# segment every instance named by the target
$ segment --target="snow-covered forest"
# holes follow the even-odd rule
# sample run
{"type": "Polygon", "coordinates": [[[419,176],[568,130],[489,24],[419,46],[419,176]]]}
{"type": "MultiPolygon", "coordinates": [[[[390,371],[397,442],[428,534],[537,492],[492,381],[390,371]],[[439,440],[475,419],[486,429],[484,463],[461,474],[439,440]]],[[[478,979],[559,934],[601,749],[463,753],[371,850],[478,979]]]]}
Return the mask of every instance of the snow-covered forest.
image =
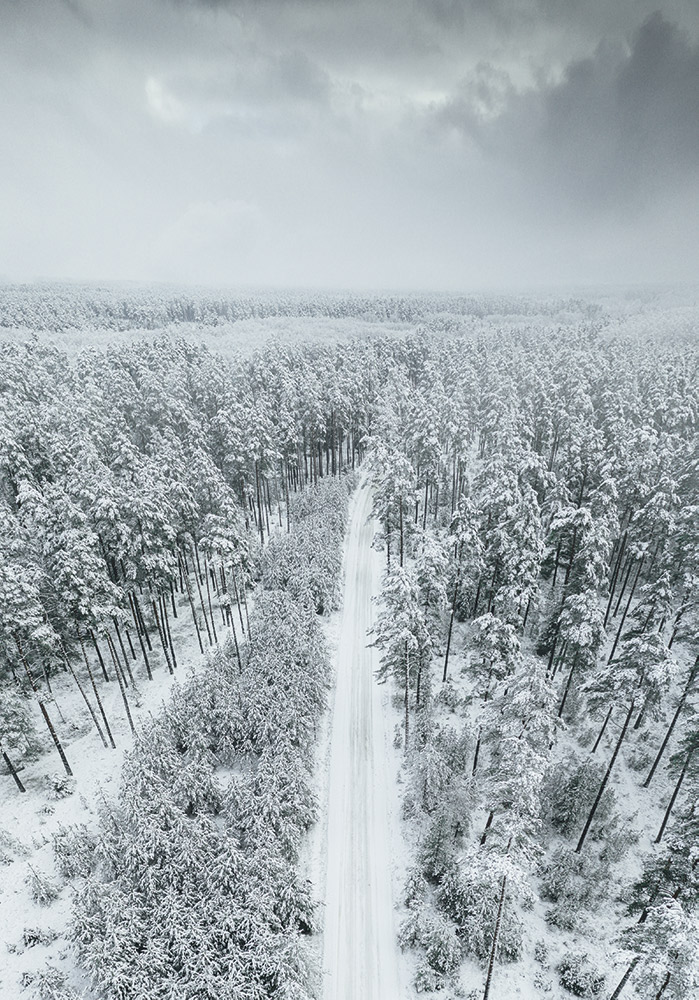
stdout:
{"type": "Polygon", "coordinates": [[[394,744],[386,765],[398,792],[384,846],[368,841],[364,850],[389,856],[395,926],[378,961],[396,964],[404,996],[691,999],[699,987],[699,766],[696,704],[699,685],[699,373],[694,304],[667,297],[512,298],[186,295],[163,291],[15,287],[0,295],[0,868],[0,996],[11,998],[122,1000],[319,1000],[325,994],[322,937],[338,889],[325,880],[323,837],[337,773],[327,759],[345,688],[334,688],[338,656],[360,663],[339,623],[355,578],[346,572],[348,524],[359,519],[358,495],[368,496],[372,530],[358,541],[352,564],[382,563],[372,626],[357,642],[376,651],[378,702],[394,744]]]}

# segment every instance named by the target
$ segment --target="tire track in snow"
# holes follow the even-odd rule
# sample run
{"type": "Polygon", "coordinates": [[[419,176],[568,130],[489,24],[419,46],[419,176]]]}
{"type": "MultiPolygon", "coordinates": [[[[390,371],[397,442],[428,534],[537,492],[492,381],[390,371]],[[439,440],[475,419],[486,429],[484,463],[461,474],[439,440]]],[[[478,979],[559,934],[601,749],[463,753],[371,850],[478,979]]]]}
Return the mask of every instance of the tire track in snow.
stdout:
{"type": "Polygon", "coordinates": [[[328,785],[327,862],[324,941],[323,946],[324,1000],[400,1000],[400,985],[392,890],[392,853],[389,804],[395,796],[390,773],[392,751],[382,696],[373,674],[378,664],[375,650],[367,648],[367,632],[373,621],[372,595],[378,592],[380,579],[379,555],[372,549],[371,491],[363,484],[354,497],[346,553],[344,600],[337,654],[337,682],[333,714],[328,785]]]}

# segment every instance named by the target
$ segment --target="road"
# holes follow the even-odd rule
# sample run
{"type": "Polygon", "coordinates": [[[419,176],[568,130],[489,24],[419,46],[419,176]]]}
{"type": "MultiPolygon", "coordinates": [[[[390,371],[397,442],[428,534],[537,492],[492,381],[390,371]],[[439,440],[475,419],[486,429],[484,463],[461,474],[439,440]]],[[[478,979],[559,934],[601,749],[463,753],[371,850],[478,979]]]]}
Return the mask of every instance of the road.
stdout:
{"type": "Polygon", "coordinates": [[[353,499],[346,551],[344,597],[337,656],[337,682],[333,713],[328,784],[326,900],[323,950],[324,1000],[398,1000],[401,994],[392,887],[392,863],[391,814],[396,795],[391,764],[393,754],[384,700],[388,692],[377,684],[374,675],[378,662],[375,650],[367,648],[367,631],[373,620],[372,596],[380,589],[380,556],[371,546],[373,533],[370,490],[363,484],[353,499]]]}

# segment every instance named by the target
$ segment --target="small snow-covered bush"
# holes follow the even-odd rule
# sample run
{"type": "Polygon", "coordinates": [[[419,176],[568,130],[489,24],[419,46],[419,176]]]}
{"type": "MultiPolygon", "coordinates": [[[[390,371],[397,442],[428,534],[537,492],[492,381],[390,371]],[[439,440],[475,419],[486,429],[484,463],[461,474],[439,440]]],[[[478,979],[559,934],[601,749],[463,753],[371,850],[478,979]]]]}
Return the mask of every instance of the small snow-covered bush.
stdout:
{"type": "Polygon", "coordinates": [[[444,988],[445,982],[444,976],[433,969],[429,965],[425,963],[418,968],[414,980],[415,989],[417,993],[429,993],[438,991],[444,988]]]}
{"type": "Polygon", "coordinates": [[[76,787],[76,780],[66,774],[55,773],[46,779],[47,784],[49,791],[53,798],[60,799],[68,797],[74,794],[76,787]]]}
{"type": "Polygon", "coordinates": [[[461,958],[461,946],[453,923],[441,916],[428,913],[424,910],[415,910],[402,922],[398,935],[398,941],[402,948],[419,946],[425,949],[427,961],[430,967],[440,973],[449,973],[459,966],[461,958]]]}
{"type": "Polygon", "coordinates": [[[33,900],[43,906],[50,905],[58,896],[59,891],[54,881],[45,874],[37,871],[31,865],[25,880],[29,887],[31,895],[33,900]]]}
{"type": "Polygon", "coordinates": [[[599,996],[604,986],[605,977],[590,960],[588,954],[568,952],[563,958],[559,964],[558,968],[560,984],[575,996],[587,999],[599,996]]]}
{"type": "Polygon", "coordinates": [[[25,855],[29,852],[26,847],[6,830],[0,827],[0,865],[9,865],[17,855],[25,855]]]}
{"type": "Polygon", "coordinates": [[[548,960],[548,948],[545,941],[540,940],[536,942],[534,949],[534,959],[544,968],[548,968],[549,963],[548,960]]]}
{"type": "MultiPolygon", "coordinates": [[[[42,744],[39,738],[31,712],[31,703],[15,685],[1,685],[0,690],[0,730],[3,748],[17,770],[26,761],[34,760],[42,752],[42,744]]],[[[8,774],[4,760],[0,757],[0,772],[8,774]]]]}
{"type": "Polygon", "coordinates": [[[57,937],[57,933],[51,929],[46,930],[35,927],[32,928],[24,927],[22,939],[25,948],[30,948],[39,944],[43,945],[47,945],[54,941],[57,937]]]}
{"type": "Polygon", "coordinates": [[[405,905],[412,909],[420,905],[427,891],[427,883],[424,877],[418,868],[412,868],[408,874],[405,887],[404,899],[405,905]]]}
{"type": "Polygon", "coordinates": [[[34,987],[36,1000],[79,1000],[78,995],[72,988],[67,985],[65,975],[58,969],[53,966],[47,965],[43,971],[37,973],[32,982],[34,987]]]}
{"type": "Polygon", "coordinates": [[[546,918],[549,923],[566,930],[571,930],[579,926],[587,911],[596,903],[607,897],[609,885],[609,866],[589,852],[577,854],[567,847],[560,847],[553,854],[550,861],[545,864],[541,871],[541,894],[543,899],[552,901],[554,905],[547,910],[546,918]]]}
{"type": "Polygon", "coordinates": [[[69,826],[60,825],[58,831],[53,834],[53,847],[56,865],[60,873],[66,878],[85,877],[91,873],[95,863],[96,839],[95,835],[90,833],[84,824],[74,824],[69,826]]]}
{"type": "Polygon", "coordinates": [[[441,705],[455,712],[459,705],[461,700],[458,692],[454,686],[450,677],[446,682],[440,686],[434,699],[437,705],[441,705]]]}
{"type": "Polygon", "coordinates": [[[419,848],[418,861],[422,873],[427,880],[434,883],[439,882],[445,873],[451,866],[454,860],[456,843],[453,828],[446,813],[441,811],[433,818],[419,848]]]}
{"type": "MultiPolygon", "coordinates": [[[[499,899],[500,871],[497,858],[491,858],[489,854],[473,848],[459,864],[453,864],[446,873],[437,891],[437,900],[442,910],[455,923],[465,951],[483,961],[488,957],[494,934],[499,899]]],[[[520,880],[517,884],[513,878],[514,870],[509,878],[506,899],[510,902],[504,906],[496,956],[502,961],[516,961],[522,953],[523,925],[516,914],[515,897],[521,902],[527,902],[529,890],[520,880]]]]}
{"type": "MultiPolygon", "coordinates": [[[[582,826],[597,794],[604,774],[604,765],[592,760],[581,761],[574,752],[569,752],[566,757],[552,765],[545,776],[542,792],[542,802],[545,815],[555,830],[564,835],[570,835],[582,826]]],[[[598,828],[611,814],[615,799],[613,791],[608,788],[603,795],[595,815],[595,824],[598,828]]]]}

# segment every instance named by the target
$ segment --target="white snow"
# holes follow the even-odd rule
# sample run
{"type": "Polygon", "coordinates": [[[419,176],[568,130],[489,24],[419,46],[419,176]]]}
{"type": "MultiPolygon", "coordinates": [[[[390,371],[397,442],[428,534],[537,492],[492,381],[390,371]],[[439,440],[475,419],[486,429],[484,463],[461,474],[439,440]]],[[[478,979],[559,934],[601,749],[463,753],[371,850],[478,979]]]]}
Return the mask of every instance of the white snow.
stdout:
{"type": "Polygon", "coordinates": [[[396,914],[394,906],[394,861],[400,852],[398,824],[395,820],[398,800],[396,778],[398,765],[392,744],[387,688],[379,686],[374,675],[379,662],[375,649],[369,648],[367,632],[373,621],[372,597],[380,590],[380,557],[371,546],[374,530],[370,519],[371,495],[364,481],[354,493],[346,547],[344,601],[336,656],[337,678],[333,712],[327,802],[327,858],[323,952],[324,1000],[395,1000],[404,995],[401,972],[402,959],[396,940],[396,914]]]}

